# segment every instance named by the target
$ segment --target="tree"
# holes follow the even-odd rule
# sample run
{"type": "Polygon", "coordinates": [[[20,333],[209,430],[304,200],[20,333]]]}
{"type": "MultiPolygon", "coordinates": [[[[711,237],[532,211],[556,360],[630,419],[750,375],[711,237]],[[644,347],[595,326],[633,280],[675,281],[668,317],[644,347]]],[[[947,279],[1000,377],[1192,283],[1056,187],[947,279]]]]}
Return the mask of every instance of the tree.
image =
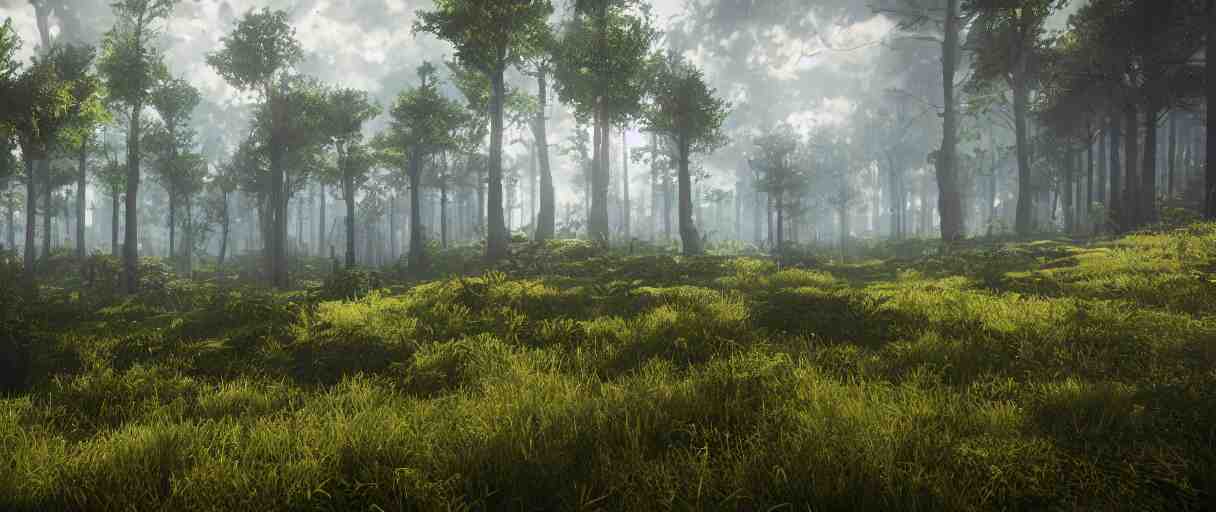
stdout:
{"type": "Polygon", "coordinates": [[[94,137],[94,129],[106,120],[109,114],[101,100],[101,85],[97,76],[91,72],[97,51],[92,46],[72,44],[55,44],[46,55],[54,64],[60,79],[70,84],[70,93],[74,100],[70,112],[71,118],[62,131],[60,144],[75,151],[78,165],[75,177],[76,249],[76,258],[83,259],[85,255],[85,193],[87,178],[87,162],[94,137]]]}
{"type": "Polygon", "coordinates": [[[35,229],[37,189],[36,163],[41,169],[39,174],[49,179],[49,165],[47,160],[58,139],[59,134],[71,121],[78,102],[73,95],[73,84],[62,79],[54,60],[44,56],[34,59],[32,65],[10,79],[5,93],[0,99],[3,103],[0,112],[4,113],[4,125],[15,134],[20,145],[25,166],[26,200],[24,263],[27,292],[34,293],[35,255],[35,229]]]}
{"type": "Polygon", "coordinates": [[[337,169],[340,176],[343,196],[347,206],[346,231],[347,238],[345,263],[348,268],[355,266],[354,213],[354,197],[357,186],[363,182],[369,166],[367,149],[361,146],[363,124],[380,114],[380,108],[368,98],[368,94],[364,91],[352,89],[336,89],[326,92],[324,106],[324,124],[330,144],[337,156],[337,169]]]}
{"type": "Polygon", "coordinates": [[[537,80],[537,93],[536,97],[537,107],[531,126],[540,173],[539,208],[536,220],[536,229],[534,237],[536,241],[543,241],[554,237],[556,213],[555,191],[550,161],[546,114],[548,110],[549,100],[549,78],[552,73],[555,44],[552,30],[546,26],[545,30],[538,31],[533,35],[539,40],[531,46],[538,49],[527,61],[526,73],[537,80]]]}
{"type": "Polygon", "coordinates": [[[508,239],[503,209],[502,165],[504,101],[506,94],[504,75],[507,68],[533,52],[537,39],[534,34],[547,29],[546,23],[553,10],[550,0],[436,0],[434,10],[421,12],[414,28],[431,33],[453,44],[457,50],[457,58],[463,63],[477,69],[488,77],[491,83],[490,121],[491,125],[488,195],[488,225],[486,257],[490,262],[497,261],[506,256],[508,239]]]}
{"type": "Polygon", "coordinates": [[[267,226],[270,230],[266,241],[266,265],[272,284],[279,287],[288,286],[287,257],[287,183],[284,166],[291,120],[286,99],[289,74],[293,65],[302,58],[302,50],[295,36],[295,30],[287,23],[287,12],[264,9],[260,11],[250,10],[245,13],[231,33],[222,38],[221,49],[207,56],[207,63],[232,86],[245,91],[253,91],[261,96],[265,110],[266,144],[269,155],[267,226]]]}
{"type": "Polygon", "coordinates": [[[574,4],[576,16],[565,25],[558,48],[554,71],[559,95],[563,100],[576,106],[581,116],[590,119],[593,124],[590,210],[588,221],[588,232],[591,240],[607,244],[609,233],[608,200],[611,126],[621,124],[641,112],[648,70],[647,57],[656,34],[645,11],[635,11],[636,0],[577,0],[574,4]]]}
{"type": "Polygon", "coordinates": [[[709,153],[722,146],[725,141],[720,129],[729,107],[728,103],[716,97],[716,91],[706,85],[701,71],[673,53],[664,58],[656,60],[652,81],[648,87],[652,101],[647,110],[646,119],[650,129],[671,139],[677,152],[679,192],[679,227],[685,255],[694,255],[702,252],[701,240],[692,219],[691,180],[689,169],[689,160],[692,153],[709,153]]]}
{"type": "Polygon", "coordinates": [[[169,201],[168,219],[169,233],[169,255],[176,258],[175,245],[177,206],[181,200],[189,200],[188,196],[183,197],[187,183],[190,179],[189,167],[195,164],[190,158],[182,158],[194,144],[193,131],[184,129],[201,99],[198,91],[185,80],[180,78],[163,80],[151,93],[149,102],[159,115],[163,124],[163,134],[156,134],[160,140],[160,168],[161,180],[168,193],[169,201]]]}
{"type": "Polygon", "coordinates": [[[127,294],[135,293],[138,285],[138,195],[140,179],[142,112],[153,87],[166,72],[160,52],[151,45],[156,33],[155,21],[167,18],[172,12],[177,0],[118,0],[112,5],[118,19],[113,29],[106,34],[99,69],[105,81],[111,100],[126,107],[128,111],[127,169],[125,217],[125,232],[123,249],[124,289],[127,294]]]}
{"type": "MultiPolygon", "coordinates": [[[[390,112],[391,117],[390,132],[382,141],[381,146],[399,155],[398,159],[405,162],[410,182],[410,240],[407,266],[415,273],[423,271],[427,265],[424,252],[423,229],[420,213],[420,188],[422,184],[422,168],[427,159],[439,152],[455,148],[458,141],[457,132],[466,121],[465,114],[457,103],[441,95],[438,90],[434,66],[424,63],[418,70],[420,86],[403,91],[396,100],[390,112]]],[[[506,229],[504,220],[502,229],[506,229]]]]}
{"type": "Polygon", "coordinates": [[[786,125],[781,125],[754,140],[756,149],[754,158],[749,159],[749,163],[757,178],[756,188],[765,193],[776,210],[776,239],[772,249],[776,254],[780,254],[785,242],[784,233],[785,216],[787,204],[787,193],[799,186],[803,169],[794,162],[799,149],[799,141],[793,127],[786,125]]]}

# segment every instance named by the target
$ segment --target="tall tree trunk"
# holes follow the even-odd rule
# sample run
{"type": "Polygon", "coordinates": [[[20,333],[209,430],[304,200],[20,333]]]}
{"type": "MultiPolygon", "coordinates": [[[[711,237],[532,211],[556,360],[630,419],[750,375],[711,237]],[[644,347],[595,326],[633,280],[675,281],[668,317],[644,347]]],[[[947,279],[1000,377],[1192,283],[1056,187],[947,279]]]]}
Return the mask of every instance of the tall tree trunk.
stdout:
{"type": "Polygon", "coordinates": [[[221,227],[221,235],[219,252],[217,261],[219,267],[223,267],[226,259],[229,234],[230,229],[229,202],[228,192],[222,192],[221,227]]]}
{"type": "MultiPolygon", "coordinates": [[[[1096,157],[1098,166],[1097,173],[1097,185],[1095,193],[1098,202],[1102,203],[1103,207],[1109,207],[1110,203],[1107,191],[1108,171],[1108,143],[1109,123],[1099,132],[1098,139],[1098,149],[1096,157]]],[[[1094,219],[1096,227],[1100,230],[1101,225],[1106,219],[1094,219]]]]}
{"type": "Polygon", "coordinates": [[[138,286],[138,194],[140,182],[140,161],[141,157],[140,142],[142,104],[138,103],[132,106],[129,116],[128,143],[126,192],[124,210],[125,217],[124,224],[123,258],[124,270],[124,291],[128,294],[136,293],[138,286]]]}
{"type": "Polygon", "coordinates": [[[398,232],[399,228],[398,221],[399,191],[394,189],[391,197],[389,201],[389,242],[390,246],[389,257],[394,265],[399,259],[399,253],[398,232]]]}
{"type": "Polygon", "coordinates": [[[25,219],[24,262],[24,276],[27,289],[31,294],[35,292],[36,255],[35,236],[36,218],[37,178],[35,171],[35,160],[31,158],[25,158],[26,172],[26,199],[25,204],[26,208],[25,219]]]}
{"type": "Polygon", "coordinates": [[[1175,189],[1175,180],[1178,155],[1178,146],[1177,139],[1178,133],[1177,122],[1178,114],[1176,110],[1171,110],[1168,115],[1167,172],[1166,194],[1169,199],[1173,200],[1175,189]]]}
{"type": "Polygon", "coordinates": [[[1065,233],[1070,234],[1074,231],[1075,225],[1075,218],[1073,206],[1074,179],[1076,171],[1075,162],[1075,155],[1071,154],[1065,154],[1065,160],[1064,179],[1062,187],[1064,215],[1065,233]]]}
{"type": "Polygon", "coordinates": [[[607,122],[606,104],[598,103],[595,108],[595,120],[593,134],[593,151],[590,213],[588,221],[589,237],[593,242],[606,245],[609,241],[610,231],[608,215],[609,170],[606,132],[610,132],[610,127],[607,122]]]}
{"type": "MultiPolygon", "coordinates": [[[[16,247],[15,243],[16,239],[15,224],[15,204],[10,198],[6,202],[6,247],[16,255],[16,247]]],[[[13,187],[10,180],[10,183],[6,185],[6,189],[13,187]]]]}
{"type": "Polygon", "coordinates": [[[111,200],[111,254],[116,258],[120,257],[118,237],[119,229],[119,222],[120,203],[118,191],[112,191],[111,200]]]}
{"type": "Polygon", "coordinates": [[[1124,166],[1125,176],[1122,198],[1124,209],[1119,217],[1121,228],[1125,230],[1134,227],[1140,217],[1140,200],[1137,190],[1137,166],[1140,162],[1139,147],[1140,142],[1138,109],[1135,105],[1129,103],[1125,108],[1125,125],[1126,132],[1123,139],[1125,154],[1124,166]]]}
{"type": "Polygon", "coordinates": [[[1091,213],[1094,202],[1094,177],[1095,172],[1094,153],[1094,145],[1092,140],[1089,140],[1086,146],[1087,175],[1086,184],[1086,199],[1084,208],[1081,210],[1087,224],[1092,221],[1091,217],[1091,213]]]}
{"type": "Polygon", "coordinates": [[[941,220],[941,232],[943,240],[949,242],[960,240],[965,237],[965,231],[960,187],[956,162],[957,152],[957,108],[954,95],[955,72],[959,42],[958,13],[958,0],[947,0],[947,6],[943,52],[943,87],[945,106],[943,122],[943,140],[938,159],[939,213],[941,220]]]}
{"type": "Polygon", "coordinates": [[[185,275],[190,276],[193,268],[192,266],[194,243],[195,226],[192,208],[192,198],[188,196],[184,197],[185,203],[184,241],[182,249],[182,259],[181,264],[185,275]]]}
{"type": "Polygon", "coordinates": [[[626,129],[622,126],[621,133],[622,165],[623,199],[623,225],[624,239],[628,242],[631,238],[631,220],[630,189],[628,163],[629,158],[628,149],[628,145],[626,137],[626,129]]]}
{"type": "Polygon", "coordinates": [[[669,243],[672,239],[672,216],[673,196],[675,191],[673,191],[670,169],[668,169],[663,173],[664,201],[663,222],[664,236],[664,240],[669,243]]]}
{"type": "Polygon", "coordinates": [[[540,199],[536,237],[540,241],[555,237],[555,221],[556,211],[554,183],[550,164],[545,113],[547,109],[547,77],[546,70],[542,69],[537,73],[539,113],[533,124],[533,131],[537,149],[538,161],[540,169],[540,199]]]}
{"type": "Polygon", "coordinates": [[[426,258],[421,217],[420,181],[421,163],[421,156],[411,156],[409,161],[410,201],[410,239],[407,263],[409,272],[416,276],[421,274],[426,268],[426,258]]]}
{"type": "Polygon", "coordinates": [[[1120,153],[1122,142],[1122,121],[1116,112],[1109,118],[1110,144],[1110,150],[1109,159],[1110,169],[1109,173],[1110,185],[1109,195],[1110,199],[1107,222],[1111,223],[1117,233],[1122,231],[1120,221],[1123,209],[1122,185],[1123,167],[1120,153]]]}
{"type": "Polygon", "coordinates": [[[651,202],[651,215],[652,241],[658,241],[660,232],[663,226],[662,219],[662,211],[661,205],[663,201],[663,189],[660,177],[658,161],[657,133],[652,132],[651,137],[651,142],[650,155],[652,195],[651,202]]]}
{"type": "Polygon", "coordinates": [[[488,232],[486,248],[486,257],[489,262],[497,262],[508,255],[508,235],[505,223],[503,207],[503,167],[502,163],[503,151],[503,108],[505,96],[504,73],[503,67],[500,67],[491,74],[492,97],[491,104],[491,131],[488,194],[488,232]]]}
{"type": "Polygon", "coordinates": [[[1015,220],[1015,231],[1022,236],[1026,236],[1031,233],[1033,226],[1033,199],[1034,189],[1031,181],[1029,143],[1027,130],[1028,88],[1021,72],[1016,71],[1012,81],[1013,85],[1017,160],[1018,170],[1018,190],[1015,220]]]}
{"type": "Polygon", "coordinates": [[[346,212],[345,220],[346,242],[346,246],[344,262],[347,268],[354,268],[356,264],[355,213],[355,192],[354,177],[349,171],[344,155],[339,158],[343,169],[342,181],[343,196],[346,212]]]}
{"type": "Polygon", "coordinates": [[[79,149],[78,160],[78,168],[76,198],[76,258],[83,260],[86,255],[85,232],[86,218],[86,190],[88,142],[86,138],[79,149]]]}
{"type": "Polygon", "coordinates": [[[1157,120],[1159,116],[1161,108],[1155,100],[1150,99],[1147,103],[1144,122],[1145,130],[1145,142],[1142,168],[1140,174],[1140,183],[1138,213],[1136,220],[1137,225],[1149,224],[1156,221],[1156,207],[1158,140],[1157,120]]]}
{"type": "MultiPolygon", "coordinates": [[[[1210,220],[1216,220],[1216,160],[1210,157],[1216,154],[1216,116],[1206,115],[1206,153],[1204,189],[1204,209],[1205,217],[1210,220]]],[[[1205,49],[1205,55],[1216,55],[1216,0],[1207,0],[1207,6],[1208,16],[1205,49]]],[[[1207,105],[1216,105],[1216,67],[1205,63],[1205,89],[1207,105]]]]}
{"type": "Polygon", "coordinates": [[[448,247],[448,235],[447,214],[448,192],[446,183],[440,183],[440,221],[441,247],[445,249],[448,247]]]}
{"type": "Polygon", "coordinates": [[[320,195],[319,210],[318,233],[318,255],[323,257],[326,253],[327,245],[327,240],[326,208],[327,198],[325,182],[319,183],[320,195]]]}
{"type": "Polygon", "coordinates": [[[268,247],[269,272],[272,285],[279,288],[285,288],[288,284],[286,245],[287,233],[287,201],[285,172],[283,167],[285,150],[281,142],[277,140],[272,140],[270,146],[270,202],[269,206],[270,220],[270,232],[265,242],[268,247]]]}
{"type": "Polygon", "coordinates": [[[697,255],[702,253],[701,240],[692,219],[693,209],[691,191],[691,179],[689,169],[689,142],[680,139],[679,144],[679,164],[678,177],[679,199],[679,226],[684,255],[697,255]]]}
{"type": "Polygon", "coordinates": [[[44,186],[42,191],[43,197],[43,232],[42,259],[49,262],[52,246],[52,220],[54,216],[54,211],[52,203],[53,190],[51,188],[50,162],[49,158],[40,161],[40,176],[42,177],[44,186]]]}

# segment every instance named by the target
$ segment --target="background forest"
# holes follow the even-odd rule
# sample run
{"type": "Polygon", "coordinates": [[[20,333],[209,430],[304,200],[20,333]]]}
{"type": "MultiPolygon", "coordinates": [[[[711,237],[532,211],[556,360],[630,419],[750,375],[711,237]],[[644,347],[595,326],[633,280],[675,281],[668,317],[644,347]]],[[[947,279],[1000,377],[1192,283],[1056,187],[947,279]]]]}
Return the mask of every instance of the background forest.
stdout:
{"type": "Polygon", "coordinates": [[[1216,85],[1205,58],[1216,37],[1216,6],[1198,0],[157,0],[0,0],[0,510],[804,510],[1216,510],[1216,164],[1206,157],[1216,134],[1207,107],[1216,85]]]}

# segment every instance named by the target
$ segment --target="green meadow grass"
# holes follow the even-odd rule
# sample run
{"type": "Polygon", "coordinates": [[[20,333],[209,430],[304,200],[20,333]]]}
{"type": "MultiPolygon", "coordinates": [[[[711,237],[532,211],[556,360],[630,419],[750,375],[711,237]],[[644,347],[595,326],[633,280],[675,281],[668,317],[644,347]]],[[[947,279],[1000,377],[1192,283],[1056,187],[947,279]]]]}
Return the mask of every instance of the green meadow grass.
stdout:
{"type": "Polygon", "coordinates": [[[46,287],[37,303],[13,305],[26,316],[7,323],[29,374],[0,399],[0,510],[990,510],[1216,510],[1216,224],[1096,243],[1010,242],[923,256],[792,267],[761,258],[604,255],[570,243],[530,249],[503,270],[386,288],[365,274],[332,277],[321,289],[281,294],[214,283],[164,282],[165,293],[127,302],[97,301],[95,285],[46,287]]]}

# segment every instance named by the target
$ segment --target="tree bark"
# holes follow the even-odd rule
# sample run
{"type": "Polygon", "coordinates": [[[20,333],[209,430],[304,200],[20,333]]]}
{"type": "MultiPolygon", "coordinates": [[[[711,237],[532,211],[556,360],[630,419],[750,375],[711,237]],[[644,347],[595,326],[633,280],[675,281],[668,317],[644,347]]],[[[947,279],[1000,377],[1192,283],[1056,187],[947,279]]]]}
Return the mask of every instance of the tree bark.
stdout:
{"type": "Polygon", "coordinates": [[[26,202],[24,253],[24,276],[27,289],[31,294],[35,292],[36,255],[35,238],[36,217],[37,179],[35,172],[35,159],[26,157],[26,202]]]}
{"type": "Polygon", "coordinates": [[[503,150],[503,108],[505,95],[504,66],[501,66],[490,75],[492,89],[490,157],[488,182],[488,229],[486,249],[486,258],[489,263],[497,262],[508,255],[508,235],[505,223],[503,207],[503,168],[502,164],[503,150]]]}
{"type": "Polygon", "coordinates": [[[86,255],[85,239],[86,195],[86,190],[88,142],[86,137],[79,150],[78,159],[78,168],[76,198],[76,255],[78,259],[83,260],[86,255]]]}
{"type": "Polygon", "coordinates": [[[1122,162],[1120,158],[1120,153],[1122,141],[1122,121],[1117,114],[1112,114],[1109,120],[1110,142],[1110,170],[1109,174],[1110,186],[1109,194],[1110,199],[1106,222],[1111,223],[1116,233],[1121,232],[1121,213],[1123,208],[1122,187],[1122,162]]]}
{"type": "Polygon", "coordinates": [[[1137,165],[1140,161],[1139,148],[1139,119],[1137,106],[1129,103],[1125,108],[1125,116],[1126,132],[1123,140],[1125,152],[1124,168],[1125,174],[1124,187],[1122,195],[1123,210],[1119,216],[1121,229],[1125,230],[1134,227],[1140,217],[1140,200],[1137,190],[1137,165]]]}
{"type": "Polygon", "coordinates": [[[225,263],[227,252],[227,247],[230,229],[229,202],[228,192],[222,192],[221,226],[221,234],[220,247],[218,257],[218,266],[223,267],[225,263]]]}
{"type": "Polygon", "coordinates": [[[43,207],[44,212],[43,219],[43,231],[42,260],[49,262],[52,248],[52,220],[54,216],[54,211],[52,207],[52,197],[53,193],[51,185],[50,162],[49,158],[40,161],[40,176],[42,177],[44,186],[42,191],[43,207]]]}
{"type": "Polygon", "coordinates": [[[342,168],[342,175],[343,199],[345,204],[346,214],[345,218],[346,246],[344,261],[346,268],[355,268],[356,262],[355,216],[355,194],[354,177],[350,172],[344,151],[339,153],[339,164],[342,168]]]}
{"type": "Polygon", "coordinates": [[[319,183],[320,194],[319,211],[318,234],[318,256],[324,256],[327,248],[327,239],[326,208],[327,198],[325,182],[319,183]]]}
{"type": "MultiPolygon", "coordinates": [[[[1216,116],[1206,115],[1206,154],[1204,192],[1204,209],[1205,217],[1210,220],[1216,220],[1216,160],[1210,157],[1216,153],[1216,116]]],[[[1206,55],[1216,55],[1216,0],[1207,0],[1208,17],[1207,22],[1207,34],[1205,47],[1206,55]]],[[[1205,65],[1205,89],[1207,105],[1216,105],[1216,66],[1205,65]]]]}
{"type": "Polygon", "coordinates": [[[627,242],[631,239],[631,218],[630,193],[628,163],[629,158],[627,141],[626,136],[626,130],[622,127],[621,131],[622,153],[622,171],[623,193],[623,227],[624,237],[627,242]]]}
{"type": "Polygon", "coordinates": [[[947,0],[947,6],[943,52],[943,87],[945,106],[943,122],[943,141],[938,157],[939,210],[942,239],[947,242],[958,241],[965,237],[965,231],[956,157],[957,149],[957,107],[955,103],[954,90],[955,72],[959,42],[958,13],[958,0],[947,0]]]}
{"type": "Polygon", "coordinates": [[[1175,182],[1178,154],[1178,146],[1177,139],[1178,134],[1177,121],[1178,113],[1172,109],[1168,115],[1167,167],[1166,192],[1167,198],[1173,200],[1175,189],[1175,182]]]}
{"type": "Polygon", "coordinates": [[[421,160],[420,156],[411,156],[409,163],[410,199],[410,241],[407,261],[409,272],[416,276],[421,274],[426,268],[426,258],[423,235],[423,228],[421,218],[420,182],[421,160]]]}
{"type": "Polygon", "coordinates": [[[1030,166],[1029,143],[1027,129],[1028,92],[1024,77],[1020,71],[1016,71],[1012,81],[1013,85],[1017,160],[1018,170],[1018,190],[1015,223],[1015,231],[1022,236],[1026,236],[1031,233],[1033,225],[1033,185],[1031,181],[1030,166]]]}
{"type": "Polygon", "coordinates": [[[538,101],[540,110],[533,124],[533,133],[536,144],[538,161],[540,169],[540,201],[537,223],[536,240],[541,241],[553,238],[555,234],[555,219],[556,211],[554,186],[549,157],[545,112],[547,111],[547,72],[542,68],[538,73],[538,101]]]}
{"type": "Polygon", "coordinates": [[[1142,169],[1141,167],[1138,213],[1136,221],[1137,225],[1143,225],[1155,222],[1157,218],[1155,205],[1157,185],[1158,134],[1157,123],[1161,108],[1156,101],[1149,99],[1145,115],[1145,143],[1142,169]]]}
{"type": "Polygon", "coordinates": [[[140,181],[140,161],[141,157],[140,142],[142,103],[131,106],[131,111],[129,116],[128,143],[126,192],[124,210],[125,217],[124,224],[123,258],[124,270],[124,291],[128,294],[137,293],[138,283],[138,196],[140,181]]]}
{"type": "Polygon", "coordinates": [[[702,254],[701,241],[697,229],[693,223],[692,214],[691,179],[689,171],[689,155],[690,147],[687,141],[679,140],[679,164],[678,176],[679,198],[679,226],[683,249],[683,254],[687,256],[702,254]]]}

